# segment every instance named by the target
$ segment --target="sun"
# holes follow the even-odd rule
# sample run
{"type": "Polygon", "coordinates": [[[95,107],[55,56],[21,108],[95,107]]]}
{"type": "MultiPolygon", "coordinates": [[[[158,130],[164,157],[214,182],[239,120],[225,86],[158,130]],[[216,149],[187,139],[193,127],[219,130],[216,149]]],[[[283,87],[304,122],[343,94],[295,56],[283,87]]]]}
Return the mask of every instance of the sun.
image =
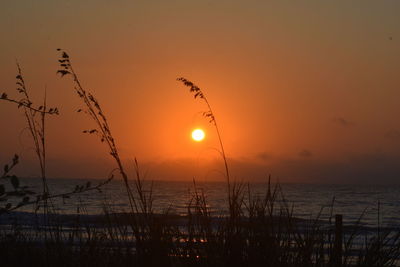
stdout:
{"type": "Polygon", "coordinates": [[[202,141],[205,137],[205,134],[203,130],[201,129],[196,129],[192,131],[192,139],[197,142],[198,142],[202,141]]]}

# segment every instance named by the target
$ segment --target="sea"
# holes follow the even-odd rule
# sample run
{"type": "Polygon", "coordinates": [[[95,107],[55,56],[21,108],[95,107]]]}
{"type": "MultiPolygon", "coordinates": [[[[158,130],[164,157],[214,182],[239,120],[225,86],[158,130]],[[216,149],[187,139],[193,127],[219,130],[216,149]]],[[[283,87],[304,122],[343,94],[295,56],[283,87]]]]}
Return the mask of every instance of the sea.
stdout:
{"type": "MultiPolygon", "coordinates": [[[[396,228],[400,227],[400,185],[387,185],[301,184],[293,184],[279,183],[280,193],[275,206],[286,205],[292,210],[294,216],[305,219],[312,219],[328,220],[332,215],[341,214],[343,218],[343,223],[351,225],[360,220],[364,226],[375,227],[385,227],[396,228]]],[[[84,213],[88,215],[96,215],[104,213],[105,207],[110,212],[116,213],[129,211],[129,204],[125,187],[121,179],[115,179],[101,187],[101,192],[97,190],[74,194],[70,199],[56,198],[51,203],[60,214],[71,214],[84,213]]],[[[179,215],[186,215],[188,205],[195,188],[193,181],[144,181],[143,186],[145,194],[152,194],[153,202],[153,209],[155,213],[163,213],[167,212],[179,215]]],[[[204,193],[209,208],[214,216],[225,216],[227,212],[227,185],[223,182],[196,182],[196,191],[204,193]]],[[[59,194],[73,191],[78,186],[85,186],[89,181],[91,185],[95,185],[103,181],[98,179],[48,179],[48,187],[51,194],[59,194]]],[[[246,192],[244,200],[246,203],[248,196],[247,190],[249,189],[252,197],[263,198],[268,191],[268,183],[251,183],[243,188],[246,192]]],[[[40,178],[20,178],[20,184],[31,191],[40,192],[42,187],[40,178]]],[[[35,212],[35,205],[27,205],[17,209],[16,212],[31,213],[35,212]]],[[[8,202],[15,206],[20,200],[17,198],[9,197],[6,201],[0,202],[4,205],[8,202]]],[[[277,185],[272,183],[272,189],[277,185]]]]}

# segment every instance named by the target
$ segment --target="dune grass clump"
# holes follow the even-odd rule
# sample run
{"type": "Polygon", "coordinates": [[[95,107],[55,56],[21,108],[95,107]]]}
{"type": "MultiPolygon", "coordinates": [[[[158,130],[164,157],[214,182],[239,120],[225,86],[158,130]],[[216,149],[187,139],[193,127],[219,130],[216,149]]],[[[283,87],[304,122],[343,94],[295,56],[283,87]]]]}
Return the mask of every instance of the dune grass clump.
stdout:
{"type": "Polygon", "coordinates": [[[20,180],[15,174],[11,174],[11,170],[19,163],[20,159],[18,155],[14,156],[11,164],[4,165],[4,170],[3,174],[0,178],[0,202],[5,202],[6,204],[0,208],[0,214],[6,212],[13,211],[25,206],[35,204],[35,213],[42,209],[45,214],[57,213],[52,205],[52,200],[56,198],[68,199],[71,195],[99,189],[113,179],[111,178],[92,186],[89,182],[84,185],[76,185],[75,189],[56,194],[51,193],[47,182],[46,167],[46,119],[48,115],[59,115],[59,111],[57,107],[48,107],[47,102],[47,97],[46,88],[43,99],[43,103],[37,104],[33,101],[31,95],[20,66],[17,61],[16,90],[21,98],[10,98],[7,93],[3,92],[0,96],[0,100],[2,100],[16,105],[18,109],[22,110],[26,121],[26,128],[30,134],[40,169],[42,192],[35,192],[26,186],[20,184],[20,180]],[[4,181],[9,181],[12,186],[7,192],[4,181]],[[20,198],[16,205],[11,204],[11,198],[20,198]]]}
{"type": "MultiPolygon", "coordinates": [[[[34,150],[39,163],[42,182],[42,190],[41,197],[46,202],[49,191],[46,179],[46,140],[45,136],[46,132],[46,115],[58,115],[59,113],[58,108],[50,108],[47,106],[46,95],[46,89],[43,102],[40,106],[34,104],[31,98],[29,90],[22,73],[21,66],[17,63],[17,68],[16,83],[17,87],[16,89],[19,95],[21,95],[20,99],[15,99],[8,97],[7,93],[2,93],[0,99],[17,105],[18,109],[22,109],[24,114],[28,130],[32,138],[32,141],[34,145],[34,150]]],[[[18,178],[14,175],[9,176],[14,189],[14,195],[17,195],[17,192],[24,197],[20,203],[16,206],[12,207],[9,202],[3,209],[3,211],[17,208],[29,202],[30,198],[28,195],[23,193],[23,187],[20,188],[18,178]]],[[[18,156],[16,155],[13,160],[13,166],[15,166],[18,161],[18,156]]],[[[5,173],[8,172],[7,164],[4,169],[5,173]]],[[[8,196],[12,196],[12,193],[8,191],[8,196]]],[[[6,178],[4,174],[2,178],[6,178]]]]}
{"type": "Polygon", "coordinates": [[[98,216],[95,221],[89,221],[85,213],[85,206],[80,207],[81,214],[75,215],[72,225],[66,225],[61,218],[57,228],[53,228],[51,237],[43,241],[34,226],[27,228],[16,225],[11,229],[0,231],[0,247],[7,266],[18,266],[23,263],[31,262],[32,266],[209,266],[393,266],[397,266],[400,250],[399,231],[382,231],[379,235],[357,224],[343,227],[342,256],[336,259],[335,248],[335,226],[327,221],[320,220],[322,210],[314,219],[300,219],[293,216],[294,209],[285,199],[279,185],[267,185],[265,195],[254,195],[248,186],[243,185],[239,200],[242,201],[240,216],[233,220],[228,215],[218,215],[211,211],[206,192],[201,189],[201,185],[194,183],[187,204],[187,215],[180,216],[168,213],[158,214],[153,213],[150,220],[147,213],[114,213],[111,206],[105,205],[103,214],[98,216]],[[136,224],[132,224],[132,216],[136,217],[136,224]],[[139,224],[141,231],[137,232],[139,224]]]}
{"type": "Polygon", "coordinates": [[[202,90],[196,85],[192,82],[185,78],[181,77],[176,79],[181,82],[186,86],[189,87],[190,92],[193,93],[195,99],[197,98],[203,100],[207,106],[208,110],[203,112],[202,115],[210,121],[208,122],[214,125],[218,138],[220,146],[220,152],[224,162],[225,172],[227,182],[228,190],[228,198],[230,203],[230,193],[231,195],[230,186],[231,182],[229,169],[226,155],[219,128],[217,123],[216,118],[209,102],[202,90]]]}

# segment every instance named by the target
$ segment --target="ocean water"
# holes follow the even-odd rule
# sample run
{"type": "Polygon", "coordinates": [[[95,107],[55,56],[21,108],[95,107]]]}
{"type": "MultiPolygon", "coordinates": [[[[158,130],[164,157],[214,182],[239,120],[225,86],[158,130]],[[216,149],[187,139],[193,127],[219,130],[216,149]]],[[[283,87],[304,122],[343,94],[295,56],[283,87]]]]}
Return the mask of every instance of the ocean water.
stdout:
{"type": "MultiPolygon", "coordinates": [[[[328,219],[331,214],[342,214],[344,223],[349,224],[356,222],[363,213],[362,225],[376,227],[379,221],[381,226],[394,227],[400,227],[400,186],[368,185],[336,185],[314,184],[280,184],[284,198],[293,210],[295,216],[306,219],[315,218],[321,213],[320,219],[328,219]],[[335,198],[333,206],[331,201],[335,198]]],[[[76,214],[78,207],[89,215],[101,214],[106,206],[112,212],[118,212],[129,211],[126,190],[121,180],[114,180],[102,187],[102,192],[93,191],[77,194],[69,199],[55,199],[53,204],[61,214],[76,214]]],[[[190,197],[193,192],[193,182],[159,181],[154,181],[152,193],[154,200],[153,205],[154,211],[159,213],[167,211],[182,215],[186,213],[190,197]]],[[[227,191],[226,184],[222,182],[202,182],[195,185],[204,192],[209,206],[215,216],[226,214],[227,206],[227,191]]],[[[88,179],[48,179],[50,193],[55,194],[73,191],[76,185],[85,185],[89,180],[93,186],[102,180],[88,179]]],[[[268,187],[267,183],[254,183],[249,185],[253,196],[263,197],[268,187]]],[[[32,191],[40,192],[41,180],[36,178],[21,179],[21,185],[28,186],[32,191]]],[[[33,212],[33,205],[22,207],[19,211],[33,212]]],[[[145,182],[144,188],[150,189],[150,182],[145,182]]]]}

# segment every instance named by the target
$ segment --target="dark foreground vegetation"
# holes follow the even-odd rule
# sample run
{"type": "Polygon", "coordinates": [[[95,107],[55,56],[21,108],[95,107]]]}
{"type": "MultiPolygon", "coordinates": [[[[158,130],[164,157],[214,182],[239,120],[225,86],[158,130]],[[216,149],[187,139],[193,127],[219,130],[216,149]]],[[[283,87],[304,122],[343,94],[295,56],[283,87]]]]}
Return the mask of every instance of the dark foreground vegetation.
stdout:
{"type": "Polygon", "coordinates": [[[77,111],[87,114],[95,123],[96,127],[83,132],[98,136],[101,142],[106,144],[109,153],[116,163],[116,168],[107,179],[96,184],[77,185],[74,190],[54,195],[47,186],[46,167],[45,120],[48,115],[59,115],[58,108],[47,108],[46,98],[39,107],[31,101],[21,70],[18,65],[17,90],[22,99],[14,99],[3,93],[0,99],[16,104],[23,110],[32,138],[41,171],[42,192],[34,192],[20,184],[18,177],[11,174],[14,167],[20,160],[16,155],[10,164],[5,166],[0,183],[0,222],[0,266],[211,266],[396,266],[400,251],[400,230],[376,229],[372,231],[361,227],[362,213],[356,225],[343,227],[341,217],[332,215],[334,202],[313,219],[303,220],[295,218],[293,208],[285,198],[279,186],[269,184],[263,196],[254,195],[246,184],[232,182],[222,141],[213,111],[202,90],[184,77],[177,79],[188,87],[195,97],[205,101],[208,109],[203,114],[215,127],[219,140],[220,150],[224,164],[227,189],[226,214],[219,216],[212,214],[205,194],[194,182],[191,196],[187,202],[187,212],[185,216],[170,214],[167,210],[164,214],[155,213],[153,207],[152,184],[143,182],[139,169],[139,165],[135,159],[135,172],[132,179],[126,172],[121,159],[107,119],[96,98],[82,87],[68,54],[60,49],[60,75],[72,77],[74,91],[82,101],[84,107],[77,111]],[[114,174],[121,176],[128,198],[129,209],[123,214],[114,214],[110,206],[104,203],[104,213],[96,217],[86,216],[84,204],[77,207],[78,215],[65,216],[58,214],[52,200],[58,197],[66,201],[72,196],[93,190],[101,191],[102,187],[114,178],[114,174]],[[29,225],[4,220],[18,209],[29,205],[33,206],[32,220],[29,225]],[[330,212],[330,219],[325,221],[319,220],[322,212],[330,212]],[[18,204],[11,204],[10,199],[19,199],[18,204]]]}
{"type": "MultiPolygon", "coordinates": [[[[400,251],[399,231],[383,229],[367,229],[359,224],[343,226],[337,223],[341,216],[324,221],[317,218],[307,220],[295,218],[278,185],[270,186],[263,197],[252,196],[247,187],[242,185],[234,185],[229,216],[212,216],[205,195],[194,184],[191,199],[188,200],[186,217],[167,213],[155,214],[150,207],[146,212],[144,207],[153,200],[147,197],[137,202],[142,212],[113,213],[104,205],[104,214],[95,216],[85,215],[84,206],[78,207],[79,215],[58,215],[54,213],[44,213],[41,208],[36,214],[29,213],[33,221],[28,225],[16,223],[8,218],[12,213],[3,213],[1,219],[9,221],[1,226],[0,239],[0,251],[2,266],[396,266],[400,251]]],[[[325,211],[331,212],[332,206],[325,211]]]]}

